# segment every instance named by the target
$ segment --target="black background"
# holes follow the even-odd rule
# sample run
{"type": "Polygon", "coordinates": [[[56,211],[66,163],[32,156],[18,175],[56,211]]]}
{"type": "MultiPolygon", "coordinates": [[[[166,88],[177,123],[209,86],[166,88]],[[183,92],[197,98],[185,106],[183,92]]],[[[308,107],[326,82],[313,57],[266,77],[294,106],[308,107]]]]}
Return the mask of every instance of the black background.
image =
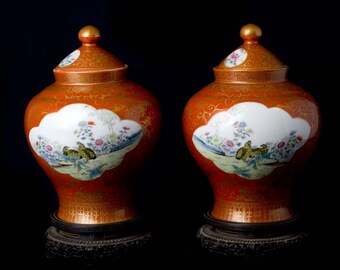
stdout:
{"type": "Polygon", "coordinates": [[[291,1],[207,1],[191,4],[180,1],[101,1],[95,0],[73,1],[60,0],[56,1],[10,1],[0,10],[1,30],[1,53],[0,88],[3,120],[2,129],[2,199],[1,212],[6,251],[5,256],[15,263],[25,259],[28,266],[37,265],[43,257],[43,245],[44,233],[50,223],[50,215],[57,207],[57,198],[49,181],[38,166],[28,148],[23,128],[24,111],[30,99],[54,81],[52,69],[67,55],[79,47],[78,32],[83,26],[91,24],[99,28],[101,35],[100,46],[115,55],[129,66],[128,77],[148,89],[159,99],[163,112],[162,135],[153,156],[141,174],[136,187],[136,203],[150,224],[155,246],[149,258],[161,257],[163,264],[187,259],[190,263],[202,260],[195,234],[202,222],[202,214],[211,207],[212,195],[210,185],[192,159],[184,142],[181,123],[183,109],[187,100],[204,86],[214,80],[212,67],[219,63],[232,51],[242,44],[239,34],[240,27],[248,23],[255,23],[261,27],[263,34],[260,43],[279,57],[289,68],[288,78],[312,94],[320,105],[322,116],[322,131],[318,148],[306,169],[300,173],[294,196],[294,202],[304,221],[306,230],[310,237],[308,249],[301,251],[301,263],[328,264],[333,260],[331,244],[337,229],[333,222],[336,217],[334,193],[337,175],[337,138],[335,112],[339,79],[338,73],[339,23],[335,5],[330,1],[305,2],[291,1]]]}

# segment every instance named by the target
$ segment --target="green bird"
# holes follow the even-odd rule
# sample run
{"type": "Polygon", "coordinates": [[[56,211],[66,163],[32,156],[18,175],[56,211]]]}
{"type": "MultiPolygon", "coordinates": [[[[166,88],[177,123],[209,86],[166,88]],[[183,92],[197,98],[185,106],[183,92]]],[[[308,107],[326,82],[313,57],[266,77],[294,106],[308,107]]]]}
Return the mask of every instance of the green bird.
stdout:
{"type": "Polygon", "coordinates": [[[86,162],[91,159],[95,159],[96,157],[96,156],[95,152],[91,149],[87,147],[82,143],[78,141],[77,143],[78,147],[78,152],[81,158],[85,159],[85,163],[86,162]]]}

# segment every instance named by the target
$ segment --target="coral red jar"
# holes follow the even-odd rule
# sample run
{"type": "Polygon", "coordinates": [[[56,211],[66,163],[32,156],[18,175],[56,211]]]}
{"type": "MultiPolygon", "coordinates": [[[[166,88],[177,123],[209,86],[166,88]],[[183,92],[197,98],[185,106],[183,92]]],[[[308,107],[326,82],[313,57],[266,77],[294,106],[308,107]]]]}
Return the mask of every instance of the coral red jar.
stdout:
{"type": "Polygon", "coordinates": [[[191,154],[210,181],[214,196],[213,208],[205,215],[210,223],[221,228],[246,231],[270,225],[281,225],[295,219],[297,215],[292,207],[292,189],[296,174],[312,154],[316,146],[320,131],[320,114],[318,105],[312,96],[300,87],[287,79],[287,66],[258,42],[263,32],[257,25],[249,24],[242,27],[240,34],[244,42],[241,46],[231,53],[214,69],[215,80],[193,95],[186,104],[183,115],[183,129],[186,142],[191,154]]]}
{"type": "Polygon", "coordinates": [[[161,120],[159,103],[151,93],[140,85],[127,79],[127,66],[116,57],[103,49],[97,44],[100,38],[100,31],[95,27],[90,25],[80,29],[78,37],[82,45],[66,57],[54,70],[55,82],[44,89],[29,101],[25,114],[25,131],[29,145],[34,157],[51,181],[56,190],[59,200],[59,207],[53,217],[54,224],[74,233],[111,231],[115,224],[124,224],[137,219],[139,215],[131,201],[133,179],[149,157],[158,139],[161,120]]]}

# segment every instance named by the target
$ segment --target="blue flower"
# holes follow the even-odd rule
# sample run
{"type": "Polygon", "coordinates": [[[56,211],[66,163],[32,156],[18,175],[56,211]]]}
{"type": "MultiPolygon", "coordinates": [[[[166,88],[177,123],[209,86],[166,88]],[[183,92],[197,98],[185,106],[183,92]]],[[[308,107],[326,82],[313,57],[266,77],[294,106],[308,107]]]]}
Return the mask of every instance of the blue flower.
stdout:
{"type": "Polygon", "coordinates": [[[102,166],[96,167],[97,168],[87,170],[91,179],[95,178],[103,174],[103,170],[100,168],[104,166],[105,165],[100,165],[102,166]]]}
{"type": "Polygon", "coordinates": [[[239,123],[239,127],[242,128],[244,128],[248,125],[243,121],[239,123]]]}

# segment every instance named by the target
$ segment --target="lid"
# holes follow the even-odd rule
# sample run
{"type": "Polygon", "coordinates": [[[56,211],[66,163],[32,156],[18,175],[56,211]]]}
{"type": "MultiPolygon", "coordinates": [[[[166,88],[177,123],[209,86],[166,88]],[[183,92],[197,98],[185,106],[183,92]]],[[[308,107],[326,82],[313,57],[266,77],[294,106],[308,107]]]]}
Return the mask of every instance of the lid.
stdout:
{"type": "Polygon", "coordinates": [[[286,79],[287,66],[282,63],[276,56],[261,45],[258,42],[262,34],[262,30],[255,24],[247,24],[241,28],[240,35],[244,42],[243,44],[227,56],[223,60],[218,66],[214,68],[215,76],[216,80],[233,83],[253,83],[276,82],[285,81],[286,79]]]}
{"type": "Polygon", "coordinates": [[[65,57],[53,71],[57,82],[65,84],[79,84],[98,83],[124,79],[127,68],[128,67],[115,56],[99,47],[97,44],[100,39],[100,32],[96,27],[89,25],[84,27],[79,31],[78,36],[82,46],[65,57]]]}

